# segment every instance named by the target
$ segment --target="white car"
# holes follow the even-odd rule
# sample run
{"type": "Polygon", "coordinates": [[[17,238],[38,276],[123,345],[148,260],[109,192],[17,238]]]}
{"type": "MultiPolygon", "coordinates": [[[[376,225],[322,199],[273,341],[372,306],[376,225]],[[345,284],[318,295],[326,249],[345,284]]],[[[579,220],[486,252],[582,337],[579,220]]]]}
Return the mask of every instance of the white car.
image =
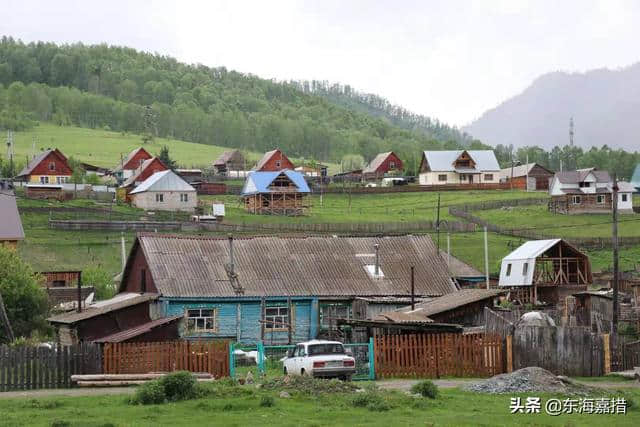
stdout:
{"type": "Polygon", "coordinates": [[[315,377],[337,377],[348,381],[355,372],[355,359],[347,354],[342,343],[336,341],[314,340],[305,342],[300,343],[289,353],[284,361],[284,373],[294,375],[307,375],[315,377]]]}

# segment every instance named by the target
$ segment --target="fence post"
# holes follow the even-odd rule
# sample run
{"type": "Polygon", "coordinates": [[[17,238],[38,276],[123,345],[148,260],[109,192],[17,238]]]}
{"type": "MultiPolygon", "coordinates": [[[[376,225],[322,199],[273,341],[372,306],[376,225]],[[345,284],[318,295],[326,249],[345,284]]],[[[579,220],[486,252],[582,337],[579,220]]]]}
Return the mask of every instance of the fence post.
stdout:
{"type": "Polygon", "coordinates": [[[509,334],[506,338],[506,362],[507,364],[506,369],[507,373],[511,373],[513,370],[513,355],[512,342],[513,336],[509,334]]]}
{"type": "Polygon", "coordinates": [[[258,369],[261,375],[264,376],[265,374],[265,368],[264,364],[265,360],[264,349],[264,345],[262,341],[261,341],[257,343],[258,357],[258,369]]]}
{"type": "Polygon", "coordinates": [[[368,345],[369,351],[368,356],[369,354],[369,380],[374,380],[376,379],[375,370],[375,353],[374,338],[370,336],[368,345]]]}
{"type": "Polygon", "coordinates": [[[229,345],[229,369],[230,377],[234,379],[235,379],[235,370],[234,349],[234,342],[230,342],[229,345]]]}

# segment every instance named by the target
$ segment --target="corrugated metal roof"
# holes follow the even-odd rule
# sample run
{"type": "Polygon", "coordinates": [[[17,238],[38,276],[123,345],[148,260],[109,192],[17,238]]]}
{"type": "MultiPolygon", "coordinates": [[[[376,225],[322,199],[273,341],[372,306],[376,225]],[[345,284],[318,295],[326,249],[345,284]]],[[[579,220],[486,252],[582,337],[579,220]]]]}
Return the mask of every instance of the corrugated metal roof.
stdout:
{"type": "Polygon", "coordinates": [[[108,342],[113,343],[122,342],[149,332],[154,328],[166,325],[179,320],[183,318],[183,315],[178,315],[176,316],[158,319],[136,326],[132,328],[109,335],[95,340],[93,342],[102,343],[106,343],[108,342]]]}
{"type": "MultiPolygon", "coordinates": [[[[415,265],[415,294],[419,296],[439,296],[456,290],[444,263],[429,236],[399,236],[395,237],[265,237],[235,238],[234,243],[235,272],[246,296],[410,296],[410,266],[415,265]],[[375,264],[374,245],[379,243],[380,265],[386,276],[381,279],[370,277],[365,266],[375,264]]],[[[143,233],[138,236],[125,270],[128,275],[133,253],[138,245],[145,255],[154,284],[161,295],[169,297],[229,297],[237,295],[228,278],[225,265],[229,263],[229,243],[227,238],[150,234],[143,233]]]]}
{"type": "Polygon", "coordinates": [[[590,168],[586,169],[581,169],[573,171],[556,172],[555,176],[561,184],[577,184],[584,181],[588,176],[589,174],[593,174],[595,178],[597,183],[608,183],[613,181],[607,171],[601,171],[594,168],[590,168]]]}
{"type": "Polygon", "coordinates": [[[391,150],[390,152],[380,153],[375,157],[363,171],[363,173],[375,173],[380,166],[387,158],[387,157],[393,153],[391,150]]]}
{"type": "Polygon", "coordinates": [[[378,314],[377,320],[390,320],[398,322],[413,321],[421,321],[430,322],[434,321],[430,317],[468,304],[495,297],[506,292],[502,290],[492,289],[464,289],[453,293],[447,294],[429,301],[420,303],[415,305],[415,309],[411,311],[411,307],[406,307],[395,311],[378,314]]]}
{"type": "MultiPolygon", "coordinates": [[[[153,157],[152,158],[144,160],[140,167],[136,169],[132,175],[128,179],[124,181],[121,187],[127,187],[134,184],[138,181],[138,177],[144,172],[147,167],[157,158],[153,157]]],[[[157,160],[164,165],[160,159],[157,160]]],[[[166,170],[167,169],[165,165],[166,170]]]]}
{"type": "Polygon", "coordinates": [[[122,170],[123,169],[123,165],[125,165],[141,150],[145,152],[149,157],[149,158],[153,157],[148,153],[148,151],[142,147],[140,147],[133,150],[125,157],[123,161],[116,166],[113,170],[113,172],[118,172],[122,170]]]}
{"type": "Polygon", "coordinates": [[[255,171],[250,173],[246,180],[243,188],[242,195],[247,195],[261,193],[279,192],[277,190],[268,188],[271,184],[279,175],[284,174],[289,178],[298,189],[298,192],[303,193],[310,193],[310,189],[302,173],[290,170],[285,170],[281,171],[265,171],[261,172],[255,171]]]}
{"type": "Polygon", "coordinates": [[[13,241],[14,240],[24,240],[25,236],[19,212],[17,206],[15,194],[9,190],[0,190],[0,241],[5,240],[13,241]]]}
{"type": "Polygon", "coordinates": [[[437,172],[440,171],[449,171],[451,172],[455,170],[455,160],[465,151],[466,151],[476,164],[475,170],[484,171],[499,171],[500,169],[498,162],[493,151],[492,150],[454,150],[452,151],[424,151],[424,155],[427,161],[431,171],[437,172]]]}
{"type": "Polygon", "coordinates": [[[135,293],[121,293],[108,300],[100,301],[93,304],[79,313],[75,311],[54,316],[47,319],[49,322],[56,323],[72,324],[77,322],[124,308],[157,299],[159,295],[150,293],[143,294],[135,293]]]}
{"type": "Polygon", "coordinates": [[[20,177],[30,175],[34,168],[39,164],[50,154],[55,152],[62,160],[66,161],[67,159],[61,151],[57,149],[49,149],[42,152],[29,161],[27,165],[15,176],[20,177]]]}
{"type": "Polygon", "coordinates": [[[545,170],[551,174],[553,174],[553,172],[536,163],[530,163],[526,164],[520,165],[513,167],[513,172],[511,167],[501,169],[500,174],[502,178],[520,177],[525,176],[530,173],[533,168],[537,166],[545,170]]]}
{"type": "Polygon", "coordinates": [[[166,171],[156,172],[144,181],[129,194],[135,194],[148,191],[171,191],[194,192],[197,190],[189,184],[177,174],[170,170],[164,170],[166,171]]]}
{"type": "Polygon", "coordinates": [[[527,241],[515,250],[503,258],[503,261],[524,260],[530,259],[533,260],[561,241],[561,239],[549,239],[547,240],[539,240],[527,241]]]}
{"type": "Polygon", "coordinates": [[[465,263],[452,255],[448,255],[445,251],[441,250],[440,253],[443,259],[447,264],[447,258],[449,258],[448,268],[452,276],[461,278],[468,277],[484,277],[485,275],[471,266],[465,263]]]}

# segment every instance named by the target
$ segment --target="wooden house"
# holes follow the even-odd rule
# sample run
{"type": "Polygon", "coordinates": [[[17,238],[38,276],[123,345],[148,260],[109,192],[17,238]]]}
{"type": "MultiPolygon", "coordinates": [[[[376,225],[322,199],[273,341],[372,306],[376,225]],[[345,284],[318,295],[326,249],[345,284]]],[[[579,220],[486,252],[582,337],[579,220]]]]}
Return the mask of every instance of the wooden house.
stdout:
{"type": "Polygon", "coordinates": [[[379,179],[389,174],[397,174],[402,172],[403,168],[403,161],[393,152],[388,152],[384,153],[379,153],[363,170],[363,177],[366,179],[379,179]]]}
{"type": "Polygon", "coordinates": [[[17,206],[15,194],[7,181],[0,181],[0,246],[16,249],[19,241],[24,240],[25,236],[19,212],[17,206]]]}
{"type": "Polygon", "coordinates": [[[456,150],[452,151],[423,151],[419,174],[419,185],[460,185],[493,184],[499,184],[500,167],[493,151],[489,150],[456,150]]]}
{"type": "MultiPolygon", "coordinates": [[[[613,180],[607,171],[602,171],[595,168],[572,171],[558,172],[554,175],[549,188],[551,199],[548,206],[551,212],[565,214],[610,213],[613,208],[613,180]]],[[[633,204],[632,197],[635,189],[629,182],[618,181],[618,213],[633,213],[633,204]]]]}
{"type": "Polygon", "coordinates": [[[281,150],[277,149],[265,153],[263,157],[259,160],[257,164],[253,169],[255,171],[259,171],[263,172],[270,171],[279,171],[287,169],[292,170],[296,167],[293,164],[281,150]]]}
{"type": "Polygon", "coordinates": [[[573,304],[567,304],[569,312],[566,314],[571,325],[580,326],[591,328],[594,333],[610,333],[610,328],[613,315],[613,299],[612,294],[608,292],[592,291],[583,291],[572,295],[574,299],[573,304]]]}
{"type": "Polygon", "coordinates": [[[503,168],[500,172],[500,181],[512,184],[514,188],[525,190],[542,190],[547,191],[549,188],[549,184],[555,173],[536,163],[528,163],[507,168],[503,168]]]}
{"type": "Polygon", "coordinates": [[[199,183],[203,181],[203,173],[201,169],[176,169],[175,172],[183,179],[190,184],[199,183]]]}
{"type": "Polygon", "coordinates": [[[73,198],[73,193],[65,193],[62,184],[27,184],[25,187],[25,197],[31,199],[54,200],[62,201],[73,198]]]}
{"type": "Polygon", "coordinates": [[[81,279],[82,271],[69,270],[67,271],[47,271],[39,272],[40,275],[44,277],[44,281],[43,285],[47,287],[69,287],[76,286],[81,279]]]}
{"type": "Polygon", "coordinates": [[[168,168],[158,157],[153,157],[142,162],[140,166],[117,188],[117,199],[123,202],[130,202],[130,197],[129,195],[135,188],[157,172],[168,170],[168,168]]]}
{"type": "Polygon", "coordinates": [[[379,320],[393,322],[414,322],[455,324],[469,327],[484,325],[484,307],[492,308],[498,304],[499,296],[505,294],[505,290],[487,289],[464,289],[415,304],[413,308],[409,305],[401,309],[380,314],[373,320],[379,320]]]}
{"type": "MultiPolygon", "coordinates": [[[[103,338],[127,331],[132,335],[142,330],[154,328],[149,326],[150,323],[161,318],[151,319],[151,313],[155,313],[152,305],[158,298],[158,294],[146,293],[121,293],[110,299],[97,302],[79,312],[75,311],[52,316],[48,320],[56,330],[59,343],[66,345],[70,345],[82,342],[92,342],[102,339],[101,342],[105,342],[103,338]]],[[[147,337],[146,341],[164,341],[178,338],[177,329],[172,326],[165,329],[161,332],[157,331],[153,336],[147,337]]]]}
{"type": "Polygon", "coordinates": [[[536,302],[554,304],[564,303],[565,296],[585,290],[593,281],[589,257],[562,239],[543,240],[528,241],[502,259],[500,272],[499,287],[513,289],[513,295],[523,303],[536,302]]]}
{"type": "Polygon", "coordinates": [[[222,153],[218,159],[214,161],[213,165],[214,171],[217,175],[229,175],[231,171],[242,171],[246,170],[246,161],[244,155],[238,150],[233,150],[222,153]]]}
{"type": "Polygon", "coordinates": [[[72,170],[67,159],[61,151],[57,149],[49,149],[40,153],[28,162],[27,166],[16,176],[16,180],[24,181],[33,184],[63,184],[69,182],[72,174],[72,170]]]}
{"type": "Polygon", "coordinates": [[[247,177],[241,194],[244,200],[245,209],[250,213],[259,214],[296,216],[306,214],[310,207],[307,198],[311,191],[302,174],[291,170],[272,172],[253,172],[247,177]]]}
{"type": "Polygon", "coordinates": [[[197,206],[198,202],[196,189],[171,170],[164,170],[153,174],[136,187],[129,193],[129,197],[133,206],[147,210],[176,211],[180,211],[193,212],[197,206]]]}
{"type": "Polygon", "coordinates": [[[194,338],[222,338],[244,343],[283,343],[303,341],[321,336],[321,319],[354,317],[354,303],[361,298],[394,297],[408,299],[411,291],[410,267],[415,266],[414,295],[419,298],[449,294],[457,290],[442,260],[429,236],[405,236],[374,238],[346,237],[245,237],[236,239],[193,235],[164,235],[156,233],[142,233],[137,236],[127,260],[119,290],[124,293],[153,292],[159,294],[158,306],[163,308],[162,316],[185,316],[187,328],[183,335],[194,338]]]}
{"type": "Polygon", "coordinates": [[[120,184],[132,176],[135,172],[142,165],[144,161],[151,159],[153,157],[144,147],[140,147],[130,152],[126,157],[121,159],[120,163],[113,169],[113,174],[120,184]]]}

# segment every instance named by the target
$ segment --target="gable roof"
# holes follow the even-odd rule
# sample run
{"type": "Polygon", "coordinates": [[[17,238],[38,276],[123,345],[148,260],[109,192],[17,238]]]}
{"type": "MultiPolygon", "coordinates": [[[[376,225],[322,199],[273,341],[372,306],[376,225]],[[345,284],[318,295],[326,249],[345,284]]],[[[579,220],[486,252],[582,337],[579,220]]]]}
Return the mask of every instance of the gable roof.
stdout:
{"type": "MultiPolygon", "coordinates": [[[[245,296],[329,296],[342,297],[365,296],[406,296],[410,294],[410,266],[415,265],[415,294],[429,296],[447,294],[456,290],[445,263],[437,254],[435,246],[429,236],[359,237],[274,237],[238,237],[233,241],[234,271],[237,275],[237,284],[243,288],[245,296]],[[380,266],[384,274],[383,278],[373,278],[366,269],[375,263],[374,244],[379,244],[380,266]]],[[[154,284],[160,294],[167,297],[233,297],[237,294],[229,280],[226,267],[229,262],[229,243],[227,238],[206,236],[176,235],[165,235],[154,233],[142,233],[137,236],[127,262],[120,289],[125,287],[138,251],[142,251],[154,284]]]]}
{"type": "Polygon", "coordinates": [[[561,239],[549,239],[547,240],[534,240],[526,242],[503,258],[503,261],[526,260],[536,258],[561,241],[561,239]]]}
{"type": "Polygon", "coordinates": [[[577,184],[584,181],[590,173],[595,177],[597,183],[606,183],[613,182],[608,172],[606,171],[597,170],[596,168],[588,168],[586,169],[580,169],[573,171],[556,172],[555,176],[561,184],[577,184]]]}
{"type": "MultiPolygon", "coordinates": [[[[151,154],[143,147],[138,147],[130,152],[124,159],[123,161],[116,166],[113,170],[113,172],[118,172],[122,170],[123,170],[124,165],[125,165],[133,159],[138,153],[138,152],[143,151],[149,157],[147,158],[152,158],[151,154]]],[[[138,167],[134,168],[135,169],[138,167]]]]}
{"type": "Polygon", "coordinates": [[[397,322],[415,321],[434,322],[430,317],[442,313],[476,302],[495,297],[506,292],[502,290],[492,289],[463,289],[458,291],[444,295],[440,297],[416,304],[413,311],[410,306],[395,311],[382,313],[377,316],[375,320],[389,320],[397,322]]]}
{"type": "Polygon", "coordinates": [[[510,178],[513,174],[513,177],[520,177],[525,176],[530,173],[532,169],[536,166],[546,171],[551,175],[555,174],[548,169],[536,163],[529,163],[527,164],[519,165],[513,167],[513,172],[511,167],[501,169],[500,176],[506,178],[510,178]]]}
{"type": "Polygon", "coordinates": [[[242,155],[239,150],[230,150],[232,151],[227,151],[222,153],[218,158],[218,159],[214,161],[213,165],[215,166],[224,165],[228,162],[232,161],[233,157],[237,155],[242,155]]]}
{"type": "MultiPolygon", "coordinates": [[[[457,278],[474,277],[484,277],[485,275],[470,265],[469,265],[452,255],[449,255],[449,259],[448,268],[452,276],[457,278]]],[[[444,250],[440,250],[440,255],[447,264],[447,254],[444,250]]]]}
{"type": "Polygon", "coordinates": [[[49,149],[42,152],[29,161],[28,163],[20,172],[16,177],[21,177],[30,175],[35,168],[44,160],[51,154],[58,156],[63,162],[67,163],[67,158],[63,155],[61,151],[57,149],[49,149]]]}
{"type": "Polygon", "coordinates": [[[0,241],[24,240],[25,236],[19,212],[17,207],[16,198],[13,191],[0,189],[0,241]]]}
{"type": "Polygon", "coordinates": [[[281,158],[281,160],[285,160],[289,162],[290,163],[292,163],[288,158],[281,150],[277,149],[266,152],[263,156],[258,162],[254,168],[255,171],[260,171],[268,162],[272,157],[278,153],[280,154],[281,158]]]}
{"type": "Polygon", "coordinates": [[[153,157],[146,160],[135,170],[134,174],[124,181],[121,187],[127,187],[134,184],[138,181],[138,179],[148,167],[154,163],[154,161],[160,162],[160,163],[165,169],[168,169],[164,163],[157,157],[153,157]]]}
{"type": "Polygon", "coordinates": [[[287,176],[298,189],[298,192],[303,193],[310,193],[311,191],[305,179],[303,174],[297,171],[287,170],[281,171],[266,171],[262,172],[258,171],[254,171],[249,174],[246,180],[241,195],[247,195],[263,193],[276,192],[278,191],[268,188],[271,184],[279,175],[283,174],[287,176]]]}
{"type": "Polygon", "coordinates": [[[436,172],[455,171],[455,161],[462,153],[466,151],[476,164],[476,170],[483,171],[499,171],[500,169],[498,162],[493,151],[491,150],[454,150],[450,151],[424,151],[423,155],[427,161],[431,171],[436,172]]]}
{"type": "Polygon", "coordinates": [[[150,191],[172,191],[195,192],[195,188],[189,184],[171,170],[164,170],[166,171],[157,172],[152,175],[133,190],[130,194],[135,194],[150,191]]]}
{"type": "Polygon", "coordinates": [[[375,173],[378,169],[390,155],[394,155],[396,154],[391,151],[390,152],[380,153],[372,160],[366,168],[364,168],[363,173],[375,173]]]}

